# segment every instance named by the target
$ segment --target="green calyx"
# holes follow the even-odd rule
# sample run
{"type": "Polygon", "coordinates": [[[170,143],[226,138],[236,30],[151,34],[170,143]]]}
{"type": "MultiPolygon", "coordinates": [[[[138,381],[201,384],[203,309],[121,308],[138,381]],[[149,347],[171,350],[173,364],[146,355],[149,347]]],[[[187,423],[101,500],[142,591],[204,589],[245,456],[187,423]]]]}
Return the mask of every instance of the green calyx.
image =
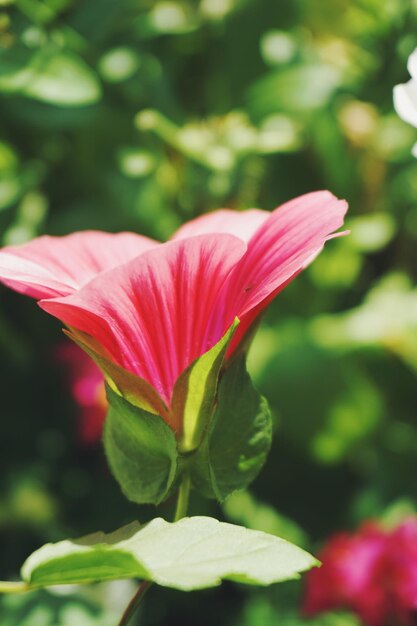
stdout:
{"type": "Polygon", "coordinates": [[[222,501],[235,491],[247,487],[258,475],[268,455],[272,438],[272,422],[268,403],[255,389],[246,370],[245,355],[240,355],[224,373],[219,384],[217,404],[204,441],[191,461],[191,475],[194,488],[206,496],[222,501]]]}
{"type": "Polygon", "coordinates": [[[158,504],[167,499],[187,472],[192,486],[206,496],[222,501],[233,491],[246,487],[259,472],[266,458],[271,443],[271,421],[267,403],[253,387],[245,366],[245,354],[240,354],[225,369],[225,356],[239,322],[237,318],[219,342],[187,368],[178,379],[173,390],[171,408],[167,407],[149,383],[115,365],[102,356],[86,337],[71,332],[70,336],[95,360],[105,375],[109,407],[104,430],[104,446],[111,471],[128,499],[138,503],[158,504]]]}
{"type": "Polygon", "coordinates": [[[237,318],[219,342],[207,352],[197,359],[181,374],[174,387],[172,399],[172,413],[178,416],[181,429],[179,440],[179,449],[183,455],[197,450],[205,437],[215,406],[219,381],[227,350],[239,323],[237,318]]]}

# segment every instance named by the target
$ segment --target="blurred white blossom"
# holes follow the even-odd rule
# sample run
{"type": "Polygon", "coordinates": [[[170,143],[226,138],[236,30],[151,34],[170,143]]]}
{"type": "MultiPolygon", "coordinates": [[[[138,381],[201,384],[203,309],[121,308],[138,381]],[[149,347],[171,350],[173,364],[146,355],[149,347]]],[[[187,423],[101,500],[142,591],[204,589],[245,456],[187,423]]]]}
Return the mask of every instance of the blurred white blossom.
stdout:
{"type": "MultiPolygon", "coordinates": [[[[407,68],[412,78],[407,83],[396,85],[394,88],[394,106],[398,115],[406,122],[417,128],[417,47],[408,58],[407,68]]],[[[413,147],[413,155],[417,157],[417,142],[413,147]]]]}

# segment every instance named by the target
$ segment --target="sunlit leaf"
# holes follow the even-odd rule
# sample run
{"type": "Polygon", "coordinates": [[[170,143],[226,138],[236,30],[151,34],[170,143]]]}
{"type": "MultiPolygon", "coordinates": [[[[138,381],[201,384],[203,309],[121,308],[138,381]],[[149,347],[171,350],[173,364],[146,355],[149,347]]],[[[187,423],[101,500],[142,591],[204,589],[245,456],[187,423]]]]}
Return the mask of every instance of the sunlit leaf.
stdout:
{"type": "Polygon", "coordinates": [[[136,577],[152,581],[160,585],[186,591],[216,586],[226,579],[242,583],[264,585],[295,578],[318,563],[310,554],[278,537],[226,523],[207,517],[190,517],[172,524],[158,517],[142,527],[136,522],[111,534],[97,533],[78,540],[67,540],[54,544],[47,544],[32,554],[22,566],[22,579],[31,587],[40,587],[59,584],[82,583],[136,577]]]}
{"type": "Polygon", "coordinates": [[[70,106],[82,106],[96,103],[101,97],[101,87],[93,70],[78,56],[71,52],[50,47],[46,47],[32,54],[22,54],[18,62],[9,52],[8,58],[4,53],[0,58],[0,92],[24,96],[55,105],[70,106]]]}

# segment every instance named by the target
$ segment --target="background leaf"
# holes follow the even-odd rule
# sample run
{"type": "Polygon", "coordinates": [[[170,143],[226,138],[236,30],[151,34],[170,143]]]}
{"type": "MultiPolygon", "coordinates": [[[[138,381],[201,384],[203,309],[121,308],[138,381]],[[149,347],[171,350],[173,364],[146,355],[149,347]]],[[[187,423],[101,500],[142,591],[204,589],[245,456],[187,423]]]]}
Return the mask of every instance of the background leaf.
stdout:
{"type": "Polygon", "coordinates": [[[82,106],[94,104],[101,98],[101,88],[98,79],[93,70],[79,57],[75,54],[67,51],[62,51],[53,46],[51,46],[33,54],[24,65],[9,65],[6,59],[0,55],[0,92],[21,95],[56,105],[71,106],[82,106]]]}

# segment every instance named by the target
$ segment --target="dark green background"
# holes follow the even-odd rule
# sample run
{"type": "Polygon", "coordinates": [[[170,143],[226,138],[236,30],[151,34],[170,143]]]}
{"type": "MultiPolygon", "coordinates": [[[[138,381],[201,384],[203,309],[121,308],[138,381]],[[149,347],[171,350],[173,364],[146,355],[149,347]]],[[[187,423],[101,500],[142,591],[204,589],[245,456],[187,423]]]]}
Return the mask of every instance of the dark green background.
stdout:
{"type": "MultiPolygon", "coordinates": [[[[230,499],[222,510],[211,502],[193,499],[191,509],[280,534],[314,551],[335,530],[354,528],[363,518],[377,517],[391,522],[414,509],[417,489],[416,375],[417,371],[417,290],[414,285],[417,265],[417,163],[410,154],[417,132],[399,120],[392,108],[392,87],[408,79],[405,60],[417,44],[417,7],[409,0],[198,0],[161,2],[134,0],[0,0],[0,243],[19,243],[43,233],[62,234],[87,228],[137,231],[159,239],[167,238],[182,221],[220,206],[273,208],[293,196],[324,187],[349,200],[351,237],[332,241],[312,266],[278,297],[264,320],[249,358],[256,384],[269,400],[275,417],[274,445],[265,468],[250,491],[230,499]]],[[[16,577],[23,558],[42,543],[99,529],[111,530],[135,518],[146,521],[155,511],[127,503],[110,475],[100,446],[84,448],[77,439],[76,409],[52,355],[61,338],[60,325],[40,311],[34,302],[1,288],[0,320],[1,386],[0,492],[0,579],[16,577]]],[[[145,626],[234,626],[295,625],[305,623],[298,616],[300,584],[292,583],[261,590],[226,584],[216,590],[191,594],[152,589],[136,622],[145,626]]],[[[0,601],[1,626],[113,626],[129,589],[122,587],[111,596],[102,586],[64,595],[42,593],[0,601]]],[[[316,622],[328,626],[355,625],[353,617],[333,614],[316,622]]],[[[162,515],[171,515],[172,502],[162,507],[162,515]]]]}

